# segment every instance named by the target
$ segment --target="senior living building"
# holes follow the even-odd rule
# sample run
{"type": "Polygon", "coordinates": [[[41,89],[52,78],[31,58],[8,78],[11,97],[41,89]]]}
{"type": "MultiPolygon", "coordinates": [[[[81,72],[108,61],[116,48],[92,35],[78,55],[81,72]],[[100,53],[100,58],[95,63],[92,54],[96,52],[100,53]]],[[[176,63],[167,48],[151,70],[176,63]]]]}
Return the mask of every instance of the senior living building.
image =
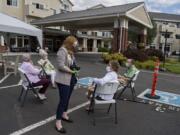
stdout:
{"type": "Polygon", "coordinates": [[[167,30],[168,37],[166,47],[166,52],[168,52],[170,54],[176,51],[178,52],[180,49],[180,15],[174,14],[160,13],[154,12],[150,12],[150,15],[153,21],[156,23],[157,27],[157,34],[151,46],[157,49],[162,50],[162,52],[164,52],[165,44],[165,34],[167,30]]]}
{"type": "MultiPolygon", "coordinates": [[[[28,23],[33,22],[31,21],[58,14],[64,14],[68,12],[72,12],[73,3],[69,0],[1,0],[0,3],[0,13],[2,13],[8,15],[25,22],[28,23]]],[[[57,50],[62,43],[65,37],[69,35],[71,31],[67,30],[64,26],[59,26],[53,27],[40,28],[43,30],[43,47],[48,47],[50,51],[57,51],[57,50]]],[[[93,46],[98,46],[104,47],[104,46],[106,42],[104,41],[109,41],[108,44],[110,47],[110,42],[111,34],[110,32],[102,31],[103,32],[97,31],[78,31],[78,35],[77,35],[79,39],[81,44],[86,43],[83,41],[87,40],[88,48],[83,51],[97,51],[97,47],[93,50],[93,46]]],[[[18,33],[9,33],[8,35],[1,32],[1,33],[5,38],[5,40],[9,40],[10,41],[5,41],[11,49],[13,51],[18,51],[27,50],[27,46],[31,47],[31,39],[29,36],[17,34],[18,33]],[[9,37],[8,39],[5,37],[9,37]]],[[[97,8],[99,7],[95,6],[91,8],[97,8]]],[[[81,47],[80,50],[82,49],[81,47]]]]}

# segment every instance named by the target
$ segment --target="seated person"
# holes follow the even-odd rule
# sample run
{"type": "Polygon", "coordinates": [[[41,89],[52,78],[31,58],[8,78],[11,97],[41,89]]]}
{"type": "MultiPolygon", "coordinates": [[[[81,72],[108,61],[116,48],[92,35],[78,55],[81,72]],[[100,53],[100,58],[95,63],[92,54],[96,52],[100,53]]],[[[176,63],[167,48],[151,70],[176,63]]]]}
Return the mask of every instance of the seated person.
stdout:
{"type": "Polygon", "coordinates": [[[47,98],[45,95],[45,93],[50,83],[48,79],[41,79],[39,78],[40,70],[33,65],[31,58],[29,54],[24,54],[23,57],[23,62],[20,67],[25,73],[34,87],[39,86],[44,86],[39,90],[38,95],[41,100],[43,100],[47,98]]]}
{"type": "Polygon", "coordinates": [[[55,78],[56,72],[54,67],[48,59],[48,54],[45,50],[41,49],[40,49],[39,53],[41,57],[41,58],[38,62],[38,64],[42,66],[44,69],[47,75],[49,75],[51,78],[51,82],[54,89],[56,87],[55,82],[55,78]]]}
{"type": "Polygon", "coordinates": [[[124,85],[126,85],[128,81],[129,80],[130,80],[138,70],[135,66],[134,64],[134,60],[132,59],[128,59],[126,65],[127,69],[126,73],[122,76],[120,75],[118,78],[119,82],[124,85]]]}
{"type": "MultiPolygon", "coordinates": [[[[106,70],[107,72],[103,78],[95,78],[93,79],[93,83],[96,84],[103,85],[109,82],[117,82],[118,84],[118,76],[117,72],[118,74],[119,63],[115,61],[110,61],[108,67],[107,65],[106,70]]],[[[101,94],[95,93],[96,99],[101,100],[109,100],[113,99],[114,93],[113,95],[101,94]]],[[[88,91],[88,98],[90,98],[90,96],[93,92],[94,91],[94,87],[92,86],[91,85],[88,91]]]]}

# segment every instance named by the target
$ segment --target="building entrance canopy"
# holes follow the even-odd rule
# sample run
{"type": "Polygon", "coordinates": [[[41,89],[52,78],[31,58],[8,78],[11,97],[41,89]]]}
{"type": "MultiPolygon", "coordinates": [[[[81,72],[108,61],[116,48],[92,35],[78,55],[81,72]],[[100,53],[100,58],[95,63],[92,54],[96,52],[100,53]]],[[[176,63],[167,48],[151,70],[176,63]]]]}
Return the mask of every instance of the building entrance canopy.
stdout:
{"type": "MultiPolygon", "coordinates": [[[[37,25],[42,27],[59,26],[64,26],[69,30],[75,31],[80,30],[113,30],[114,32],[114,40],[117,40],[113,43],[114,45],[112,46],[116,46],[114,49],[118,50],[124,46],[124,50],[127,46],[127,38],[128,24],[132,24],[134,21],[134,25],[136,25],[140,26],[144,29],[145,28],[153,28],[152,23],[148,13],[145,6],[143,2],[140,2],[136,3],[132,3],[124,5],[121,5],[109,7],[103,7],[95,9],[89,9],[80,11],[76,11],[72,12],[62,13],[51,16],[38,20],[33,21],[32,24],[37,25]]],[[[147,32],[142,32],[145,33],[147,32]]]]}

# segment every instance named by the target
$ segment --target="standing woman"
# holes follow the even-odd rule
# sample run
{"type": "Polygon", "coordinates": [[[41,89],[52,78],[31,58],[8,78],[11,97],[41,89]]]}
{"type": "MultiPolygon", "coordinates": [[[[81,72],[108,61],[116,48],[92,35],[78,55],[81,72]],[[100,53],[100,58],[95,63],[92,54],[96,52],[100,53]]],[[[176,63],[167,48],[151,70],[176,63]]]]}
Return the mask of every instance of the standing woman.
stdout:
{"type": "Polygon", "coordinates": [[[60,100],[57,110],[56,117],[56,130],[61,133],[66,133],[66,131],[63,127],[62,125],[62,121],[68,122],[71,123],[73,122],[69,117],[67,114],[67,111],[70,98],[72,91],[74,87],[74,82],[76,71],[72,71],[71,67],[74,63],[74,57],[73,53],[78,43],[77,39],[73,36],[68,36],[65,40],[62,47],[59,50],[57,54],[57,58],[58,70],[56,74],[55,80],[57,84],[59,90],[59,94],[60,100]]]}

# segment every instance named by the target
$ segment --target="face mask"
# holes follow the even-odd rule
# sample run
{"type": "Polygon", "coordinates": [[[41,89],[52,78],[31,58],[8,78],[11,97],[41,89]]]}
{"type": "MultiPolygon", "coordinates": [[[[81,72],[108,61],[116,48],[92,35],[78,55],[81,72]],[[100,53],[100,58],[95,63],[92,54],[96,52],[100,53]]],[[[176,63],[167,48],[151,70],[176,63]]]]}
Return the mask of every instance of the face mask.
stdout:
{"type": "Polygon", "coordinates": [[[107,66],[106,69],[107,72],[110,72],[111,70],[110,66],[107,66]]]}
{"type": "Polygon", "coordinates": [[[73,45],[74,49],[75,48],[78,46],[78,42],[75,42],[73,45]]]}

